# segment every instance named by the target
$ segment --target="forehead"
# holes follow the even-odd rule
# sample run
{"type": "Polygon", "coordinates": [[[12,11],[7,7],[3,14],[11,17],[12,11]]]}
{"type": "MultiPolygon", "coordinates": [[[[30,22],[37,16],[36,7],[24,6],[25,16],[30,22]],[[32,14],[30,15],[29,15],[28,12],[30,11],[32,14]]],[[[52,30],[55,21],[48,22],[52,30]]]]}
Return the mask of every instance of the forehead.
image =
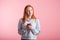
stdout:
{"type": "Polygon", "coordinates": [[[27,7],[28,11],[30,9],[34,9],[31,7],[27,7]]]}

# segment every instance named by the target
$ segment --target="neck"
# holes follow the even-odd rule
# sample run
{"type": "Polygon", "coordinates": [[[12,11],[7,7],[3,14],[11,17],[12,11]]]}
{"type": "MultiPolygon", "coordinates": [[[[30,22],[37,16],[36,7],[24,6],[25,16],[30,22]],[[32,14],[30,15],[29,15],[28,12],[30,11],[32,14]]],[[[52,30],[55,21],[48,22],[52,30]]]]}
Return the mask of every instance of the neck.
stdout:
{"type": "Polygon", "coordinates": [[[31,17],[28,17],[27,20],[31,19],[31,17]]]}

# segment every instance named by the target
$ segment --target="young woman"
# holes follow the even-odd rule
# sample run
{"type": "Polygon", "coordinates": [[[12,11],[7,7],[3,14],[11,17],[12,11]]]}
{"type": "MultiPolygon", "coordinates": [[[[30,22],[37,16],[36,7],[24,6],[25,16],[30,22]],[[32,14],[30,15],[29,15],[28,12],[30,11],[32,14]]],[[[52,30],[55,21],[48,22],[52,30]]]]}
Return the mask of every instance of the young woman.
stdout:
{"type": "Polygon", "coordinates": [[[34,10],[32,6],[31,5],[27,5],[24,10],[24,13],[23,18],[20,18],[18,24],[18,32],[20,36],[21,34],[21,40],[36,40],[37,38],[37,36],[40,32],[40,25],[39,21],[40,23],[39,19],[34,16],[34,10]]]}

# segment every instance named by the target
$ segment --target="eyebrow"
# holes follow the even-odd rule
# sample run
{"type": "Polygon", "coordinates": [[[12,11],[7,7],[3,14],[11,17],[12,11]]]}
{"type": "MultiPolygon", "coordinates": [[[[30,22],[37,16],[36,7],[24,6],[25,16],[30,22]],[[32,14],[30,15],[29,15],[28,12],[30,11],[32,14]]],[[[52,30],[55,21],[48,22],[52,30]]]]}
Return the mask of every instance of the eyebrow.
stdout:
{"type": "MultiPolygon", "coordinates": [[[[32,8],[31,10],[33,10],[32,8]]],[[[29,10],[29,9],[28,8],[28,10],[29,10]]]]}

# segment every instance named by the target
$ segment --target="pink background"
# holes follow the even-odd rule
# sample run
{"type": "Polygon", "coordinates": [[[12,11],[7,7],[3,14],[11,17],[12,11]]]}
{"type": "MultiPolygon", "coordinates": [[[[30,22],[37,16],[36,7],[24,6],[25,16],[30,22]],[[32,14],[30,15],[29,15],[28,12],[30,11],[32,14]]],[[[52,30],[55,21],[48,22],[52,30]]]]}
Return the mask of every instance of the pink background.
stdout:
{"type": "Polygon", "coordinates": [[[18,33],[18,27],[17,27],[19,19],[23,16],[24,8],[27,4],[29,4],[33,6],[34,8],[35,16],[40,19],[41,27],[40,26],[41,31],[39,35],[38,36],[37,40],[60,40],[60,0],[0,0],[0,40],[20,40],[21,38],[21,37],[18,33]]]}

